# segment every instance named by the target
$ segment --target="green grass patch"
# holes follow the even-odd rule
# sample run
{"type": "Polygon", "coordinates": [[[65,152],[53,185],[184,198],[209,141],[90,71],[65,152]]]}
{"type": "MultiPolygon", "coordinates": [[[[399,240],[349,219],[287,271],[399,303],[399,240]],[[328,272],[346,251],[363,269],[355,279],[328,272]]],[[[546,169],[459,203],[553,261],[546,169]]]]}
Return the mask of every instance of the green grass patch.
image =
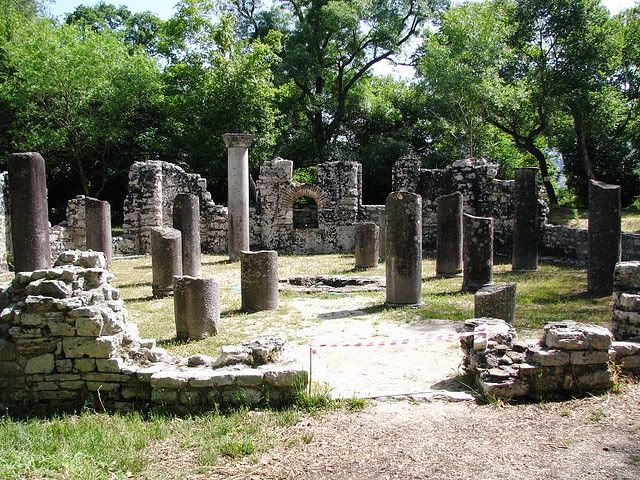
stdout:
{"type": "MultiPolygon", "coordinates": [[[[588,228],[588,210],[584,209],[580,209],[564,206],[558,206],[550,210],[548,219],[548,223],[556,225],[564,225],[576,228],[588,228]]],[[[621,224],[623,232],[634,233],[640,233],[640,211],[635,208],[626,209],[621,212],[621,224]]]]}

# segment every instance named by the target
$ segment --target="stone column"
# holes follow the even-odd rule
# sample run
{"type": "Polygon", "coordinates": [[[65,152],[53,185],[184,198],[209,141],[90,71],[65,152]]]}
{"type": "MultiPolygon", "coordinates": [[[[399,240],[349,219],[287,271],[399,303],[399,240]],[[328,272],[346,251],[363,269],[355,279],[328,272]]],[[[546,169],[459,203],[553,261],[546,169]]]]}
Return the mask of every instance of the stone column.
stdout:
{"type": "Polygon", "coordinates": [[[384,261],[386,257],[386,212],[381,212],[379,216],[378,226],[379,228],[379,260],[384,261]]]}
{"type": "Polygon", "coordinates": [[[248,158],[248,149],[254,141],[254,135],[234,133],[223,134],[223,139],[228,151],[228,229],[227,236],[228,252],[230,260],[235,261],[239,259],[241,251],[248,251],[250,246],[249,241],[249,181],[248,158]]]}
{"type": "Polygon", "coordinates": [[[493,283],[493,218],[485,217],[478,217],[466,214],[463,214],[463,231],[464,235],[463,246],[463,280],[462,291],[475,292],[485,286],[493,283]]]}
{"type": "Polygon", "coordinates": [[[219,292],[219,285],[213,279],[197,278],[190,276],[174,276],[174,306],[176,329],[176,335],[178,339],[199,340],[217,334],[220,317],[219,292]]]}
{"type": "Polygon", "coordinates": [[[182,272],[184,276],[199,277],[201,274],[201,254],[200,231],[200,222],[199,199],[196,195],[185,193],[180,193],[175,198],[173,206],[173,227],[181,232],[182,246],[182,272]]]}
{"type": "Polygon", "coordinates": [[[512,324],[515,318],[516,302],[516,283],[508,283],[506,284],[496,284],[483,287],[476,292],[474,296],[474,318],[492,318],[501,319],[512,324]]]}
{"type": "Polygon", "coordinates": [[[173,282],[174,276],[182,276],[182,258],[181,235],[179,231],[172,228],[164,227],[153,227],[151,231],[152,276],[152,291],[154,296],[160,298],[170,295],[173,291],[173,282]]]}
{"type": "Polygon", "coordinates": [[[365,223],[358,223],[355,227],[355,268],[374,268],[378,266],[379,244],[379,227],[374,223],[369,222],[365,223]]]}
{"type": "Polygon", "coordinates": [[[392,304],[419,304],[421,300],[422,262],[422,200],[420,195],[406,192],[393,192],[387,197],[386,204],[386,302],[392,304]]]}
{"type": "Polygon", "coordinates": [[[513,245],[512,256],[512,271],[534,271],[538,269],[538,246],[539,238],[538,197],[537,176],[538,168],[517,168],[515,176],[513,245]]]}
{"type": "Polygon", "coordinates": [[[105,255],[108,267],[110,266],[113,254],[113,247],[111,227],[111,212],[109,202],[96,199],[95,198],[85,197],[85,224],[86,248],[94,251],[103,252],[105,255]]]}
{"type": "Polygon", "coordinates": [[[451,194],[438,197],[437,202],[437,244],[436,275],[439,277],[446,277],[459,275],[462,271],[463,262],[462,259],[463,237],[462,226],[463,204],[463,196],[459,191],[451,194]]]}
{"type": "Polygon", "coordinates": [[[588,293],[593,296],[600,296],[611,295],[613,291],[613,278],[616,263],[621,260],[621,213],[620,186],[608,184],[590,179],[589,188],[589,249],[587,279],[588,293]]]}
{"type": "Polygon", "coordinates": [[[14,266],[15,272],[26,271],[32,271],[51,267],[51,252],[49,234],[48,209],[45,162],[42,156],[35,152],[9,154],[8,159],[8,179],[11,215],[11,229],[13,245],[14,266]]]}
{"type": "Polygon", "coordinates": [[[278,255],[276,251],[259,251],[255,252],[243,251],[240,256],[241,264],[241,294],[242,302],[241,310],[247,312],[253,312],[265,310],[277,310],[279,299],[278,288],[278,276],[277,265],[278,255]]]}

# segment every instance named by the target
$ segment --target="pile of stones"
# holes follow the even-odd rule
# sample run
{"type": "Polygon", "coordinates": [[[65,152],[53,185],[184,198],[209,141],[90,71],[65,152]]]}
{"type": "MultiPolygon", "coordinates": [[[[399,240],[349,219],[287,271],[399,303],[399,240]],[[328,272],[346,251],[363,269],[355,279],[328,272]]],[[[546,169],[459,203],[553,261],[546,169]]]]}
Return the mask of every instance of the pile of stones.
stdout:
{"type": "Polygon", "coordinates": [[[601,326],[582,324],[570,321],[550,323],[545,326],[544,335],[540,343],[516,341],[515,328],[502,320],[482,318],[465,321],[462,331],[474,334],[461,339],[461,346],[465,355],[464,364],[466,371],[472,375],[476,384],[482,393],[502,398],[519,398],[523,397],[538,398],[545,395],[570,394],[593,392],[611,387],[615,372],[619,367],[624,372],[633,372],[640,362],[640,344],[631,342],[614,342],[609,330],[601,326]]]}
{"type": "Polygon", "coordinates": [[[89,401],[102,406],[124,409],[156,404],[178,411],[228,404],[279,404],[292,399],[307,383],[307,373],[297,364],[278,360],[286,345],[283,338],[263,338],[238,346],[224,347],[218,359],[197,355],[187,358],[175,357],[156,345],[154,340],[140,338],[135,325],[129,324],[127,313],[119,291],[111,285],[112,275],[106,269],[104,253],[71,251],[61,254],[53,268],[18,273],[10,285],[1,291],[0,302],[0,404],[11,409],[50,409],[77,408],[89,401]]]}

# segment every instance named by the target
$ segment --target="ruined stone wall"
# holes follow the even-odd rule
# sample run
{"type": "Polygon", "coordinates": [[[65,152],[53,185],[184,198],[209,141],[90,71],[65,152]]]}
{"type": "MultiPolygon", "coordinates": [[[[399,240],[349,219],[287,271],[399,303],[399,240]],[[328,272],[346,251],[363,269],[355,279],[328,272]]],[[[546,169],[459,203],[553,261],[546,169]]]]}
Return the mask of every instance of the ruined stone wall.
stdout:
{"type": "MultiPolygon", "coordinates": [[[[566,226],[546,224],[543,228],[541,242],[541,253],[545,255],[575,260],[579,264],[586,264],[588,257],[588,229],[576,228],[566,226]]],[[[640,259],[640,234],[622,233],[622,260],[627,261],[640,259]]]]}
{"type": "MultiPolygon", "coordinates": [[[[423,247],[428,248],[436,248],[437,240],[437,200],[439,196],[459,191],[464,196],[464,213],[494,218],[494,243],[496,251],[510,254],[514,219],[513,193],[516,181],[495,179],[498,169],[497,165],[481,159],[469,159],[456,161],[444,169],[422,169],[420,160],[414,157],[405,157],[395,163],[392,174],[394,190],[403,190],[421,194],[423,202],[423,247]]],[[[549,211],[541,190],[539,196],[540,226],[544,225],[549,211]]]]}
{"type": "Polygon", "coordinates": [[[252,232],[252,246],[257,248],[274,249],[281,252],[296,253],[327,253],[353,251],[355,243],[354,233],[355,223],[364,220],[376,221],[383,206],[363,206],[361,202],[362,192],[362,166],[355,162],[329,162],[318,165],[318,178],[315,184],[300,184],[292,181],[293,161],[276,158],[261,165],[260,174],[256,182],[258,197],[257,206],[253,212],[251,224],[252,232]],[[293,220],[295,201],[301,197],[310,197],[316,202],[318,214],[318,228],[295,228],[293,220]]]}
{"type": "Polygon", "coordinates": [[[27,409],[31,414],[41,410],[57,410],[67,408],[82,408],[87,401],[97,405],[122,409],[157,404],[182,412],[216,407],[221,404],[277,404],[291,400],[298,390],[305,387],[307,379],[306,371],[292,363],[273,363],[285,344],[283,338],[263,338],[238,346],[229,347],[216,359],[200,355],[184,358],[172,356],[163,349],[155,346],[155,340],[141,339],[134,324],[128,324],[128,315],[119,291],[111,285],[112,275],[105,269],[106,261],[103,253],[72,251],[61,255],[53,268],[19,273],[9,287],[0,293],[0,408],[12,410],[27,409]]]}
{"type": "Polygon", "coordinates": [[[190,193],[199,196],[201,215],[201,239],[203,251],[214,253],[220,253],[226,250],[227,209],[214,203],[211,198],[211,194],[206,190],[206,180],[196,174],[189,174],[177,165],[160,161],[134,162],[129,173],[129,189],[124,202],[124,218],[122,243],[120,249],[124,254],[150,253],[150,229],[157,226],[172,226],[172,205],[177,193],[190,193]]]}
{"type": "Polygon", "coordinates": [[[85,211],[85,195],[79,195],[68,201],[65,219],[64,221],[50,228],[50,236],[52,260],[57,259],[58,255],[67,250],[83,250],[86,248],[85,211]]]}
{"type": "Polygon", "coordinates": [[[617,364],[624,373],[640,373],[640,343],[627,341],[614,341],[611,332],[604,327],[567,321],[546,324],[541,342],[521,342],[516,340],[515,328],[502,320],[481,318],[466,321],[462,332],[473,332],[472,336],[461,338],[461,344],[465,357],[463,362],[466,370],[473,376],[480,391],[485,394],[508,399],[526,397],[538,400],[547,396],[582,394],[607,389],[612,385],[614,372],[612,365],[617,364]]]}
{"type": "MultiPolygon", "coordinates": [[[[616,265],[614,276],[613,309],[612,324],[612,331],[616,339],[621,340],[635,339],[640,342],[640,262],[636,261],[630,261],[628,262],[621,262],[616,265]]],[[[640,369],[640,362],[636,366],[640,369]]]]}

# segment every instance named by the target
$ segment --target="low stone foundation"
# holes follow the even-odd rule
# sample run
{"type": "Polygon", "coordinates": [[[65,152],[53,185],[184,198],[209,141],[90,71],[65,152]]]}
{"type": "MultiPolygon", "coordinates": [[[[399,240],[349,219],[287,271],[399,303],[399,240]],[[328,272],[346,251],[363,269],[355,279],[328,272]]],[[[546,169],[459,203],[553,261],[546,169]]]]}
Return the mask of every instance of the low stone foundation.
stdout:
{"type": "Polygon", "coordinates": [[[307,372],[295,364],[281,361],[276,363],[287,342],[280,338],[261,338],[240,346],[224,347],[221,355],[216,359],[200,355],[184,358],[173,356],[155,345],[155,340],[141,339],[134,324],[128,324],[128,315],[118,290],[111,286],[112,275],[106,269],[104,253],[73,251],[62,253],[54,268],[20,273],[1,294],[2,308],[0,315],[0,405],[12,411],[58,410],[80,408],[87,402],[107,408],[126,409],[157,405],[181,412],[210,408],[222,405],[276,405],[290,401],[307,383],[307,372]]]}
{"type": "Polygon", "coordinates": [[[335,293],[339,292],[346,293],[360,291],[383,291],[386,286],[386,281],[384,277],[357,277],[335,276],[295,276],[280,280],[279,290],[286,290],[309,293],[322,292],[331,292],[335,293]]]}
{"type": "Polygon", "coordinates": [[[640,342],[640,262],[636,261],[629,262],[619,262],[616,266],[614,273],[613,309],[612,326],[612,331],[616,339],[621,340],[634,339],[640,342]]]}
{"type": "Polygon", "coordinates": [[[465,355],[464,364],[466,371],[473,376],[476,384],[482,393],[502,398],[527,398],[538,399],[543,396],[582,394],[603,390],[612,387],[615,370],[620,369],[625,373],[635,373],[640,360],[640,343],[630,342],[614,342],[610,331],[603,327],[572,322],[559,322],[547,324],[541,342],[537,344],[517,341],[514,327],[505,322],[497,319],[480,318],[465,321],[463,332],[472,332],[476,334],[461,339],[461,346],[465,355]]]}

